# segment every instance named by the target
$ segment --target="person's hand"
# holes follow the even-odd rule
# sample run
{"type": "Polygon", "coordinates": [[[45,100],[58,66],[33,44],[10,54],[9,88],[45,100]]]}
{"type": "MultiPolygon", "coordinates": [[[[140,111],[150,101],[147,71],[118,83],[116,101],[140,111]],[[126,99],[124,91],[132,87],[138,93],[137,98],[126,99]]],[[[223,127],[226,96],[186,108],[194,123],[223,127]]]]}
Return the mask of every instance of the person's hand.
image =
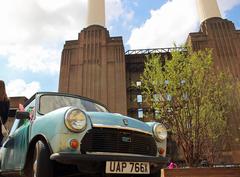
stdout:
{"type": "Polygon", "coordinates": [[[24,112],[25,110],[24,106],[21,104],[19,104],[19,108],[18,108],[20,112],[24,112]]]}

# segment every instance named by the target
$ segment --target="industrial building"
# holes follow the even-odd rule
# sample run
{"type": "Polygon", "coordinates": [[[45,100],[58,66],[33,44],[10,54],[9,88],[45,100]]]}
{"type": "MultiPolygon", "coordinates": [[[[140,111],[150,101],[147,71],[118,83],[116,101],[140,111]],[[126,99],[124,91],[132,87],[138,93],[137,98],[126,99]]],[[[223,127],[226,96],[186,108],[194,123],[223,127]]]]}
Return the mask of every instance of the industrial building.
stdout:
{"type": "MultiPolygon", "coordinates": [[[[171,48],[151,49],[133,50],[125,52],[122,37],[111,37],[108,31],[105,27],[105,13],[104,0],[89,0],[88,13],[88,25],[79,34],[77,40],[66,41],[62,54],[61,63],[59,85],[59,91],[82,95],[99,101],[108,106],[111,111],[134,117],[139,117],[139,111],[147,112],[151,112],[147,105],[143,105],[140,111],[136,99],[137,95],[139,94],[137,90],[132,87],[132,83],[136,83],[139,79],[140,74],[143,72],[145,59],[147,55],[154,53],[161,55],[163,59],[167,57],[171,57],[171,51],[176,49],[171,48]]],[[[199,32],[190,33],[185,42],[192,47],[194,51],[201,50],[207,48],[213,49],[213,58],[215,66],[223,70],[229,69],[235,78],[239,80],[240,74],[240,31],[236,29],[233,23],[226,19],[222,19],[216,0],[197,0],[200,19],[201,22],[199,32]]],[[[235,112],[230,120],[234,135],[231,141],[231,148],[225,153],[226,161],[231,161],[239,164],[240,154],[239,148],[240,140],[240,125],[239,112],[235,112]]],[[[143,117],[144,120],[148,120],[148,117],[143,117]]]]}

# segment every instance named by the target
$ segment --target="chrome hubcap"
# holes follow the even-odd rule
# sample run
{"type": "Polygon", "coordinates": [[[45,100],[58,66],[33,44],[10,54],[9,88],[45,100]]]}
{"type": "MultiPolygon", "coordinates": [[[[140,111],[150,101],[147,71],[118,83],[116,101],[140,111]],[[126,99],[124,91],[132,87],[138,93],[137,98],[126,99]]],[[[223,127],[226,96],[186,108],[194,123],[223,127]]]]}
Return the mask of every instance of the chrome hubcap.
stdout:
{"type": "Polygon", "coordinates": [[[33,177],[36,177],[37,167],[37,160],[36,158],[33,164],[33,177]]]}
{"type": "Polygon", "coordinates": [[[39,151],[38,153],[39,149],[39,144],[36,144],[35,149],[33,163],[32,169],[33,167],[32,172],[33,170],[33,177],[37,177],[37,171],[38,161],[38,157],[39,151]]]}

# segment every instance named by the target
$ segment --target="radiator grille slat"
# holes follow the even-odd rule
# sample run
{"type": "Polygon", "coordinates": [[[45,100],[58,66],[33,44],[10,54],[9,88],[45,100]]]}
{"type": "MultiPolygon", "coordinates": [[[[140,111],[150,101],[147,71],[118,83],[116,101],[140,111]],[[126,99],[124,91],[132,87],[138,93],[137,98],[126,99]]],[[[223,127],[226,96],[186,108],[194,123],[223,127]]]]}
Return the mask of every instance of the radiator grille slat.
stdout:
{"type": "Polygon", "coordinates": [[[150,135],[145,134],[143,133],[127,130],[111,129],[107,128],[94,128],[90,130],[89,131],[84,137],[81,144],[81,151],[82,153],[91,152],[100,152],[121,153],[128,153],[133,154],[146,155],[155,156],[157,151],[157,149],[156,144],[154,138],[150,135]],[[128,142],[127,142],[122,139],[126,138],[128,142]]]}

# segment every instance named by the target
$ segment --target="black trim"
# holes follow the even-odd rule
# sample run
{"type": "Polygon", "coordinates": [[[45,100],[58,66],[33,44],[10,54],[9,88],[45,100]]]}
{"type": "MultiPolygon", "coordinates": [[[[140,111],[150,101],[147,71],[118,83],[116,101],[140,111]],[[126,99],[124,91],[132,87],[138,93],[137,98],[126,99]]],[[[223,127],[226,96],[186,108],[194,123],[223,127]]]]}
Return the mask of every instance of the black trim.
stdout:
{"type": "Polygon", "coordinates": [[[13,117],[14,118],[16,114],[17,108],[10,108],[8,113],[8,117],[13,117]]]}
{"type": "Polygon", "coordinates": [[[37,94],[34,94],[31,98],[26,101],[23,106],[25,107],[35,99],[37,94]]]}
{"type": "Polygon", "coordinates": [[[35,94],[45,94],[43,95],[47,94],[52,95],[50,94],[55,95],[64,95],[73,97],[78,98],[79,98],[89,101],[96,103],[104,107],[109,111],[110,110],[106,107],[107,106],[102,103],[92,99],[82,96],[68,93],[62,92],[38,92],[35,94]]]}
{"type": "Polygon", "coordinates": [[[109,161],[120,161],[139,162],[148,162],[157,164],[162,166],[167,164],[168,162],[167,158],[163,157],[142,156],[132,156],[114,155],[104,155],[86,154],[82,154],[64,153],[55,153],[50,156],[50,159],[65,164],[77,164],[86,161],[96,161],[100,162],[109,161]]]}
{"type": "Polygon", "coordinates": [[[11,177],[14,176],[20,176],[18,175],[23,173],[23,171],[19,170],[5,170],[7,171],[2,171],[0,172],[0,176],[2,176],[2,175],[11,177]]]}

